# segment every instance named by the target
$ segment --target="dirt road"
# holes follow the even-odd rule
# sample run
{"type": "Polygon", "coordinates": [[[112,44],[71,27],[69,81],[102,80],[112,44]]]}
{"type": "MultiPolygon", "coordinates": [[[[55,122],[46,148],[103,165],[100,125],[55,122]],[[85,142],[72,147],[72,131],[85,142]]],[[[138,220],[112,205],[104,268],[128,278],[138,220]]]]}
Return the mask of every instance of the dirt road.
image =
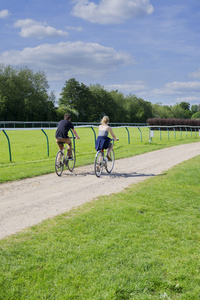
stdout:
{"type": "Polygon", "coordinates": [[[80,205],[101,195],[107,195],[121,191],[130,185],[162,173],[164,171],[182,162],[200,154],[200,142],[190,144],[177,146],[165,149],[159,150],[129,158],[116,160],[113,172],[109,175],[105,171],[99,179],[94,174],[93,165],[77,168],[71,173],[65,170],[61,178],[54,174],[46,175],[14,182],[10,183],[0,184],[0,239],[20,231],[28,227],[36,224],[48,218],[55,216],[80,205]]]}

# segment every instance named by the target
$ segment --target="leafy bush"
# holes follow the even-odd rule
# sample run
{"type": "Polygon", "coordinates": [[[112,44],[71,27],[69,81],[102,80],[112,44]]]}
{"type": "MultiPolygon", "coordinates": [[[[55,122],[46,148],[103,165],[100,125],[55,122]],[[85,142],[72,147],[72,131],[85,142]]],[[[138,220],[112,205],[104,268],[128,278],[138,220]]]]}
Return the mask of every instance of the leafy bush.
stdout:
{"type": "MultiPolygon", "coordinates": [[[[191,125],[193,127],[195,126],[200,127],[200,119],[179,119],[171,118],[167,119],[155,118],[151,118],[153,119],[148,119],[147,122],[148,126],[158,126],[157,128],[160,126],[170,127],[169,126],[173,127],[173,125],[176,129],[176,130],[180,130],[180,128],[183,130],[187,129],[191,129],[191,125]],[[179,127],[176,127],[174,126],[178,126],[179,127]]],[[[192,128],[193,131],[196,128],[192,128]]],[[[160,128],[163,129],[165,128],[160,128]]]]}

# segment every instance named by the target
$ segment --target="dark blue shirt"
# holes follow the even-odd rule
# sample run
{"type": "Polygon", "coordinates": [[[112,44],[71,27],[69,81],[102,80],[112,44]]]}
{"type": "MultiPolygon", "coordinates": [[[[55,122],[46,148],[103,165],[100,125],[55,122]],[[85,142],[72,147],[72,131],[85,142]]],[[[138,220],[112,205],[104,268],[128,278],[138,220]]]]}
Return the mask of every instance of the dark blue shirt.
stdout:
{"type": "Polygon", "coordinates": [[[74,129],[74,127],[72,123],[70,121],[66,120],[62,120],[58,123],[57,130],[55,136],[56,138],[60,139],[65,138],[69,138],[68,133],[70,129],[74,129]]]}

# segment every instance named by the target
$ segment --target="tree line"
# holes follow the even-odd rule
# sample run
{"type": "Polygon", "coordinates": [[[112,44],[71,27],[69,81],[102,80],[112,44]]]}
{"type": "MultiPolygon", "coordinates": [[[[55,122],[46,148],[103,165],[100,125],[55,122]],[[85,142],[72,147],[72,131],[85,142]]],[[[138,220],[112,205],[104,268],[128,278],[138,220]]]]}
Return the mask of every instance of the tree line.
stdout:
{"type": "Polygon", "coordinates": [[[125,95],[117,90],[109,91],[105,90],[104,87],[98,84],[93,84],[88,86],[78,81],[74,78],[65,81],[57,104],[54,93],[49,91],[49,85],[44,72],[38,72],[34,73],[31,69],[27,68],[22,69],[1,65],[0,68],[0,121],[59,121],[66,112],[70,112],[74,122],[99,122],[104,115],[108,115],[112,123],[146,123],[147,119],[152,118],[162,118],[191,119],[200,118],[200,105],[192,105],[190,108],[190,103],[186,102],[178,103],[172,106],[162,105],[162,103],[153,104],[133,94],[125,95]]]}

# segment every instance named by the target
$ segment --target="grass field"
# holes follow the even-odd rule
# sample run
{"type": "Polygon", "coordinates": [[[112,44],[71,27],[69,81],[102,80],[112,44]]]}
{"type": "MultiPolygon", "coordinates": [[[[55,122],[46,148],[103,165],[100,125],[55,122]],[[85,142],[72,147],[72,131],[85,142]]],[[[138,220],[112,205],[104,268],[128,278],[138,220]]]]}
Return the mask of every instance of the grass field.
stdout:
{"type": "Polygon", "coordinates": [[[200,238],[200,195],[199,190],[200,174],[199,170],[200,155],[171,169],[164,174],[134,185],[123,192],[109,197],[101,197],[97,200],[86,204],[75,210],[70,211],[53,219],[46,221],[23,232],[0,241],[0,299],[4,300],[39,299],[49,299],[70,300],[74,299],[87,300],[119,300],[123,299],[146,300],[154,299],[189,300],[195,300],[200,299],[200,258],[199,254],[200,238]]]}
{"type": "MultiPolygon", "coordinates": [[[[12,163],[10,162],[9,157],[8,143],[6,137],[2,131],[0,131],[0,183],[10,181],[31,177],[54,172],[54,164],[55,156],[58,150],[55,140],[55,130],[49,129],[45,130],[49,140],[49,157],[47,154],[47,142],[44,133],[39,129],[37,130],[20,130],[14,131],[6,130],[10,140],[11,148],[12,163]]],[[[128,144],[128,134],[125,128],[114,128],[115,133],[119,139],[119,142],[115,142],[115,154],[117,159],[131,156],[175,145],[200,141],[199,134],[194,132],[176,132],[170,131],[168,137],[168,132],[163,132],[155,131],[154,136],[151,143],[149,143],[149,128],[140,128],[141,133],[138,128],[128,127],[130,135],[130,144],[128,144]]],[[[94,134],[91,128],[84,127],[76,128],[76,129],[81,138],[75,142],[77,160],[76,161],[76,166],[86,165],[94,163],[95,150],[94,145],[94,134]]],[[[98,130],[95,127],[96,135],[98,130]]]]}

